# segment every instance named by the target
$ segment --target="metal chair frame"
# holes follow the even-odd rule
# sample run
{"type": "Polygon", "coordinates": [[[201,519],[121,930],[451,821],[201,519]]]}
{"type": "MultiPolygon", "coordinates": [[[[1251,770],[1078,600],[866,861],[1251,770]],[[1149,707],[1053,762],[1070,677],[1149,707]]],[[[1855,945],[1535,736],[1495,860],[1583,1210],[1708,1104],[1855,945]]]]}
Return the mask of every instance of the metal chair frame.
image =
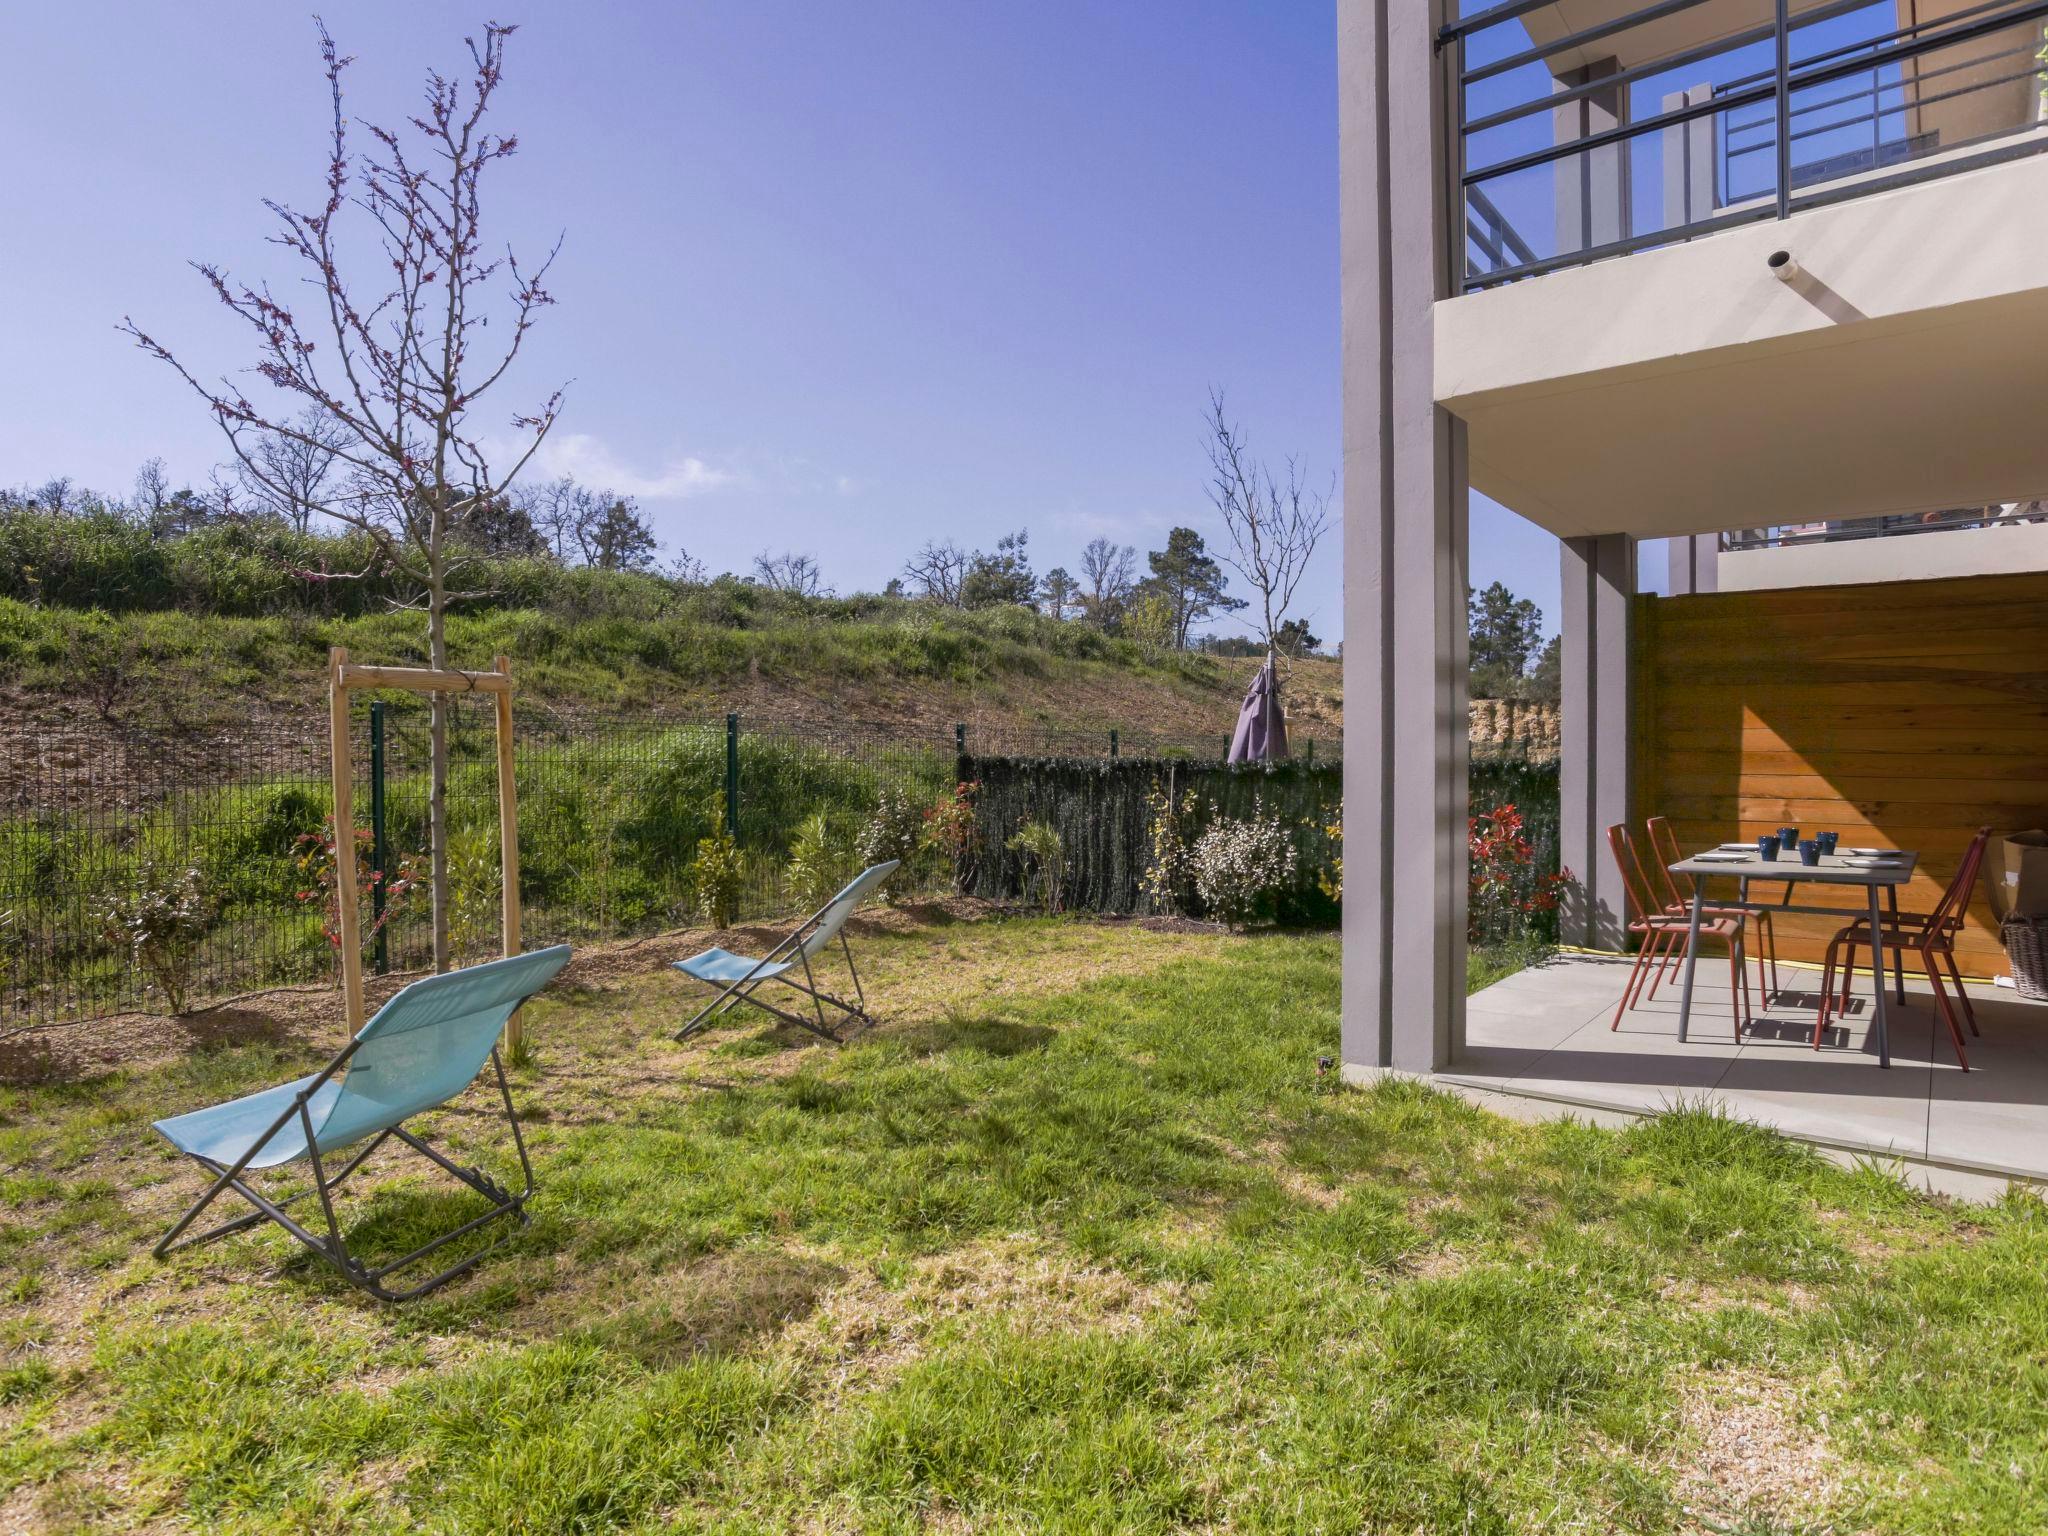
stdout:
{"type": "Polygon", "coordinates": [[[325,1069],[301,1085],[288,1108],[231,1164],[189,1153],[215,1180],[152,1248],[157,1259],[248,1229],[266,1220],[275,1222],[312,1253],[335,1266],[349,1283],[382,1301],[398,1303],[425,1294],[477,1264],[514,1235],[509,1232],[416,1285],[396,1291],[383,1285],[384,1277],[409,1267],[464,1235],[510,1214],[522,1228],[530,1219],[524,1207],[537,1188],[497,1047],[490,1054],[504,1115],[521,1165],[524,1186],[515,1194],[478,1167],[460,1167],[401,1124],[378,1131],[330,1177],[318,1147],[309,1104],[316,1091],[344,1070],[363,1042],[353,1039],[325,1069]],[[493,1209],[411,1251],[372,1268],[354,1254],[342,1233],[331,1196],[387,1139],[394,1137],[490,1201],[493,1209]],[[296,1117],[301,1123],[313,1177],[310,1187],[275,1201],[254,1187],[245,1175],[251,1162],[296,1117]],[[216,1198],[231,1190],[250,1203],[254,1210],[198,1234],[181,1235],[216,1198]],[[321,1237],[293,1218],[285,1209],[311,1195],[319,1199],[326,1235],[321,1237]]]}
{"type": "MultiPolygon", "coordinates": [[[[1665,956],[1674,951],[1682,953],[1690,930],[1689,921],[1657,908],[1625,823],[1609,827],[1608,837],[1631,911],[1628,929],[1643,938],[1610,1028],[1618,1031],[1623,1016],[1643,1000],[1645,987],[1665,956]]],[[[1728,947],[1731,975],[1731,1007],[1736,1041],[1740,1042],[1752,1008],[1744,945],[1745,924],[1738,913],[1702,923],[1699,936],[1721,939],[1728,947]]]]}
{"type": "MultiPolygon", "coordinates": [[[[1953,951],[1990,837],[1990,827],[1977,830],[1955,873],[1932,912],[1925,914],[1890,912],[1885,919],[1883,938],[1902,976],[1903,956],[1910,951],[1927,976],[1940,1015],[1947,1028],[1961,1068],[1969,1070],[1961,1023],[1967,1023],[1970,1035],[1981,1036],[1953,951]],[[1935,963],[1939,957],[1961,1003],[1961,1022],[1935,963]]],[[[1857,946],[1869,947],[1872,936],[1868,918],[1842,927],[1831,939],[1825,956],[1821,1000],[1811,1044],[1816,1051],[1837,1008],[1848,1007],[1857,946]],[[1834,996],[1839,952],[1840,1002],[1834,996]]]]}

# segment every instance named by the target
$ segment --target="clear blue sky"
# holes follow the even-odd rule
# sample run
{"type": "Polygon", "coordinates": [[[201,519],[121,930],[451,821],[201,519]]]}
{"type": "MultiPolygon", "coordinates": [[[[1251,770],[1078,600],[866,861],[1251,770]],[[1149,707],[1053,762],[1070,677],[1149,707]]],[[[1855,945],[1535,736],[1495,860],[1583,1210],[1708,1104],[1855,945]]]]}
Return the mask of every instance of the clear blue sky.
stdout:
{"type": "MultiPolygon", "coordinates": [[[[530,252],[565,231],[548,314],[504,411],[571,381],[549,465],[639,496],[664,542],[738,571],[761,549],[813,551],[840,590],[879,587],[925,537],[984,544],[1021,525],[1043,570],[1098,534],[1152,548],[1176,522],[1222,537],[1204,497],[1200,415],[1210,386],[1223,386],[1263,454],[1298,454],[1320,484],[1340,468],[1334,4],[1203,0],[1040,0],[1028,6],[963,5],[954,0],[693,0],[689,3],[539,0],[499,16],[518,23],[498,118],[523,144],[492,194],[500,232],[530,252]]],[[[259,199],[316,200],[327,108],[308,14],[273,0],[213,0],[203,7],[69,0],[62,6],[11,6],[1,24],[0,159],[10,214],[0,232],[0,484],[66,473],[93,487],[124,492],[143,458],[161,453],[177,477],[201,483],[222,449],[195,402],[113,330],[124,312],[211,372],[245,365],[248,352],[185,262],[209,258],[247,276],[284,275],[259,199]]],[[[463,39],[489,12],[422,0],[331,4],[356,112],[389,121],[412,108],[425,67],[460,68],[463,39]]],[[[1486,504],[1474,508],[1474,581],[1505,580],[1555,618],[1558,562],[1549,536],[1486,504]]],[[[1319,634],[1342,634],[1335,538],[1303,597],[1319,634]]]]}

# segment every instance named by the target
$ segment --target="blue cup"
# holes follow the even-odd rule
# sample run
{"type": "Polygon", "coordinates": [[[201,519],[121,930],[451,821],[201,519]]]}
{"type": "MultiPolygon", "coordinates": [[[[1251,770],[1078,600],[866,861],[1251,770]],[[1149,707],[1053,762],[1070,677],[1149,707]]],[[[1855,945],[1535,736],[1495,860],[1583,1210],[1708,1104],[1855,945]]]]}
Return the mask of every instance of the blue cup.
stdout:
{"type": "Polygon", "coordinates": [[[1840,833],[1833,831],[1825,831],[1817,834],[1822,854],[1831,856],[1836,853],[1840,833]]]}
{"type": "Polygon", "coordinates": [[[1799,828],[1791,826],[1786,826],[1779,829],[1777,834],[1782,848],[1786,851],[1791,851],[1796,848],[1800,840],[1799,828]]]}
{"type": "Polygon", "coordinates": [[[1780,851],[1782,841],[1778,835],[1764,834],[1757,839],[1758,853],[1760,860],[1766,862],[1776,862],[1780,851]]]}
{"type": "Polygon", "coordinates": [[[1797,846],[1802,865],[1815,866],[1819,864],[1823,848],[1821,840],[1817,838],[1808,838],[1800,841],[1797,846]]]}

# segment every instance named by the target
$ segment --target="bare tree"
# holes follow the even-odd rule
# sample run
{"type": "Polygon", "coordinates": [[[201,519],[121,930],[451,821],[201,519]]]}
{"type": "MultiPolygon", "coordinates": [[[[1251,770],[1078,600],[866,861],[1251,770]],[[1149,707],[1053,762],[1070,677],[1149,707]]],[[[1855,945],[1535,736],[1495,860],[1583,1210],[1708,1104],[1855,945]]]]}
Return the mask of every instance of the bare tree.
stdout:
{"type": "Polygon", "coordinates": [[[665,579],[678,586],[695,586],[704,584],[708,577],[708,571],[702,560],[689,554],[685,549],[677,548],[668,564],[660,573],[665,579]]]}
{"type": "Polygon", "coordinates": [[[568,563],[570,550],[577,545],[576,530],[587,514],[595,515],[595,494],[579,486],[570,475],[565,474],[557,479],[537,484],[524,482],[511,488],[509,495],[512,502],[524,512],[560,562],[568,563]]]}
{"type": "MultiPolygon", "coordinates": [[[[270,240],[296,261],[311,298],[307,317],[268,286],[234,282],[216,265],[194,264],[221,303],[253,332],[258,357],[252,371],[290,403],[310,408],[340,428],[337,486],[317,510],[372,537],[379,570],[402,579],[414,592],[402,605],[423,612],[429,663],[447,668],[446,612],[460,590],[466,552],[453,534],[472,505],[502,496],[551,428],[561,407],[559,388],[531,410],[472,426],[479,405],[507,375],[539,313],[554,301],[543,285],[553,254],[531,272],[486,242],[483,208],[487,174],[517,149],[517,139],[485,127],[513,27],[491,23],[467,43],[472,68],[466,83],[428,72],[423,111],[408,120],[410,132],[364,123],[374,148],[352,149],[341,79],[350,62],[318,25],[332,121],[323,202],[312,212],[265,200],[277,224],[270,240]],[[482,437],[508,427],[517,441],[500,473],[489,464],[482,437]],[[495,330],[484,332],[499,287],[506,307],[495,330]],[[344,275],[352,261],[362,263],[363,290],[344,275]],[[350,215],[368,221],[361,236],[344,230],[350,215]]],[[[291,495],[263,459],[261,445],[273,435],[316,446],[295,415],[258,406],[233,382],[204,383],[169,350],[125,317],[121,328],[197,393],[227,438],[240,472],[278,498],[291,495]]],[[[438,971],[448,967],[447,699],[432,695],[429,820],[434,962],[438,971]]]]}
{"type": "Polygon", "coordinates": [[[138,469],[135,479],[135,509],[153,522],[163,511],[171,494],[167,464],[161,456],[155,456],[145,461],[138,469]]]}
{"type": "Polygon", "coordinates": [[[1136,585],[1136,552],[1134,546],[1117,545],[1105,537],[1097,537],[1083,549],[1080,603],[1084,617],[1099,628],[1110,630],[1116,627],[1136,585]]]}
{"type": "Polygon", "coordinates": [[[31,496],[32,503],[45,511],[60,514],[75,509],[80,498],[76,493],[73,480],[68,476],[55,476],[45,481],[31,496]]]}
{"type": "Polygon", "coordinates": [[[317,404],[308,404],[291,423],[291,433],[260,431],[253,437],[253,454],[263,469],[260,475],[244,474],[245,490],[258,509],[282,519],[302,534],[308,531],[314,517],[329,503],[328,484],[340,453],[350,445],[347,427],[317,404]]]}
{"type": "Polygon", "coordinates": [[[956,544],[948,541],[927,541],[904,567],[903,575],[914,595],[952,607],[960,606],[962,584],[968,571],[970,556],[956,544]]]}
{"type": "Polygon", "coordinates": [[[1213,391],[1206,421],[1211,477],[1209,494],[1231,538],[1232,550],[1220,556],[1254,590],[1265,645],[1277,649],[1287,609],[1328,525],[1330,492],[1316,493],[1304,489],[1298,459],[1287,459],[1284,482],[1250,456],[1247,435],[1228,419],[1223,394],[1213,391]]]}
{"type": "Polygon", "coordinates": [[[806,553],[788,552],[773,556],[764,551],[753,558],[755,580],[768,589],[805,597],[831,595],[823,586],[820,565],[814,557],[806,553]]]}

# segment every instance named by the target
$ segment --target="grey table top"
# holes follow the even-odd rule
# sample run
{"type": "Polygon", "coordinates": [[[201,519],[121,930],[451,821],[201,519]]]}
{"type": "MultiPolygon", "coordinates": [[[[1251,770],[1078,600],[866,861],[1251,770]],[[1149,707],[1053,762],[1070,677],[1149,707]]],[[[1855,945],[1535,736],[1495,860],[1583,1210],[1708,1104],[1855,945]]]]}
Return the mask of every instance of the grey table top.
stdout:
{"type": "Polygon", "coordinates": [[[1900,885],[1910,879],[1917,865],[1918,852],[1895,850],[1899,862],[1885,867],[1861,868],[1848,864],[1849,854],[1824,855],[1818,865],[1803,865],[1795,851],[1788,859],[1783,853],[1777,861],[1765,862],[1752,849],[1748,857],[1740,860],[1702,859],[1694,855],[1668,866],[1675,876],[1725,876],[1747,880],[1798,881],[1852,886],[1877,887],[1900,885]]]}

